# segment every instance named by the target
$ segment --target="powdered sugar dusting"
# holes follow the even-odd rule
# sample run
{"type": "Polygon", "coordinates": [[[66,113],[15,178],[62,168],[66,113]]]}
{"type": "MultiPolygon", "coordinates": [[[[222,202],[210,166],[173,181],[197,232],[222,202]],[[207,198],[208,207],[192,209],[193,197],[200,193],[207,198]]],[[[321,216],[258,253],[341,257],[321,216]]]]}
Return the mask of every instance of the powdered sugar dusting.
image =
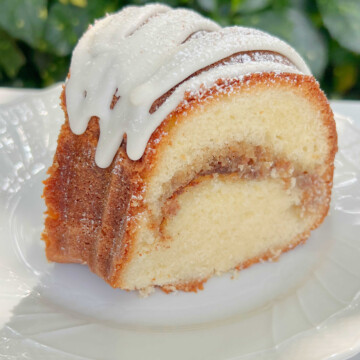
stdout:
{"type": "Polygon", "coordinates": [[[95,159],[98,166],[103,167],[109,166],[122,141],[124,134],[127,134],[127,153],[130,159],[137,160],[142,156],[149,138],[165,117],[171,113],[183,100],[186,93],[200,93],[200,89],[213,87],[219,79],[241,79],[248,74],[265,72],[310,74],[310,71],[300,56],[286,43],[256,29],[233,27],[224,28],[192,11],[183,9],[174,10],[164,5],[154,4],[141,7],[130,7],[95,22],[80,40],[73,53],[70,71],[71,76],[66,85],[66,100],[71,129],[75,134],[82,134],[86,129],[91,116],[98,116],[100,120],[100,135],[95,159]],[[181,83],[154,113],[149,112],[153,103],[164,94],[181,83]],[[200,70],[234,54],[252,51],[251,55],[242,53],[219,65],[183,81],[200,70]],[[117,98],[115,105],[112,104],[115,93],[117,98]],[[260,51],[272,51],[265,55],[260,51]]]}

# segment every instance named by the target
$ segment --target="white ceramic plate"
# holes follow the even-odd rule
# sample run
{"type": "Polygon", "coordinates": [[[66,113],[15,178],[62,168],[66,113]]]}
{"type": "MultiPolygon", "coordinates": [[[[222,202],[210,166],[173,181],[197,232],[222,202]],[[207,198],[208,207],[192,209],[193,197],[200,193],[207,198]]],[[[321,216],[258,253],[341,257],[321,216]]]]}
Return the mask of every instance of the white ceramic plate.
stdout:
{"type": "Polygon", "coordinates": [[[259,264],[239,273],[236,279],[226,276],[212,279],[206,283],[204,291],[197,293],[178,293],[167,295],[159,291],[145,299],[133,293],[112,289],[83,265],[51,264],[46,261],[43,242],[39,240],[43,225],[42,181],[55,149],[57,135],[64,116],[58,106],[60,85],[47,90],[29,92],[21,98],[0,106],[0,342],[0,354],[6,359],[226,359],[344,359],[360,351],[360,132],[353,120],[338,116],[339,150],[336,161],[335,182],[331,210],[323,225],[313,233],[307,243],[282,256],[278,262],[259,264]]]}

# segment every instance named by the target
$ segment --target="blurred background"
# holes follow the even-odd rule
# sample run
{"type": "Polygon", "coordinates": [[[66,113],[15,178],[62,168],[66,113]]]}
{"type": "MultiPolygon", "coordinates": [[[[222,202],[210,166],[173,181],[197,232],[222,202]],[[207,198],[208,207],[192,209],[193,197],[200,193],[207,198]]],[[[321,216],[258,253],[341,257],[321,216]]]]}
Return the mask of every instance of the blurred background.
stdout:
{"type": "MultiPolygon", "coordinates": [[[[215,20],[223,25],[241,25],[259,28],[278,36],[292,45],[304,57],[329,98],[360,99],[360,0],[171,0],[159,1],[169,5],[191,8],[215,20]]],[[[0,0],[0,86],[41,88],[64,80],[67,74],[72,50],[80,36],[95,19],[130,4],[142,5],[151,1],[143,0],[124,1],[120,0],[0,0]]]]}

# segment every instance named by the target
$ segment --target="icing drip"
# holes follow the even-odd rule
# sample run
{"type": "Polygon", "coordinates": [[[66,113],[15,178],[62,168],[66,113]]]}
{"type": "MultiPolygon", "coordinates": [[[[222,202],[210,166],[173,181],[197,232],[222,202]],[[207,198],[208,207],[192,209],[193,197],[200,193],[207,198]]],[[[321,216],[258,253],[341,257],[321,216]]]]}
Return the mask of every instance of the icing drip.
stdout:
{"type": "Polygon", "coordinates": [[[164,102],[173,92],[176,88],[189,79],[190,77],[197,76],[203,71],[207,71],[212,67],[228,65],[238,63],[243,63],[251,61],[258,61],[256,62],[265,61],[269,61],[277,63],[282,63],[286,65],[292,66],[296,69],[294,65],[286,58],[278,54],[266,51],[254,51],[252,52],[244,52],[235,54],[229,57],[223,59],[208,66],[197,71],[181,82],[164,94],[154,102],[149,110],[150,114],[154,113],[164,102]]]}
{"type": "Polygon", "coordinates": [[[68,115],[71,129],[76,134],[82,134],[86,129],[91,116],[99,117],[100,133],[95,160],[99,167],[106,167],[110,165],[126,133],[127,137],[127,153],[130,159],[137,160],[142,156],[150,136],[168,114],[172,112],[182,100],[186,91],[197,92],[201,86],[210,87],[219,79],[232,79],[256,72],[282,72],[310,74],[310,71],[300,56],[288,45],[282,41],[258,30],[238,27],[224,28],[192,11],[181,9],[173,10],[165,5],[154,4],[141,7],[128,7],[120,12],[97,21],[83,36],[74,50],[70,70],[70,77],[67,81],[65,90],[68,115]],[[255,51],[251,56],[241,53],[241,61],[235,57],[213,67],[209,66],[235,54],[250,51],[255,51]],[[155,101],[168,92],[169,96],[154,111],[149,112],[155,101]],[[265,56],[255,55],[267,50],[276,54],[265,56]],[[198,71],[210,67],[205,71],[198,71]]]}

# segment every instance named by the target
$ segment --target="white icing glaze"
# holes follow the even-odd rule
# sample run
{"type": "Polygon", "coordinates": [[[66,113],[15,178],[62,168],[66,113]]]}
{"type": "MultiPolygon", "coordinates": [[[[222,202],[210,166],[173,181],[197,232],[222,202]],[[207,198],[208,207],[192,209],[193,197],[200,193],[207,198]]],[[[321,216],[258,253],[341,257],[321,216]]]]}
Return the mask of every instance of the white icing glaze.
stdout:
{"type": "Polygon", "coordinates": [[[240,78],[245,75],[256,72],[302,73],[311,74],[303,59],[288,45],[282,41],[258,30],[238,27],[221,28],[215,23],[190,10],[179,9],[175,10],[163,5],[154,4],[141,7],[128,7],[121,11],[98,21],[85,33],[74,50],[70,70],[70,77],[66,84],[66,101],[70,127],[75,134],[82,134],[86,129],[91,116],[99,116],[100,134],[95,160],[99,167],[106,167],[110,165],[126,132],[127,138],[127,153],[130,159],[137,160],[142,156],[150,136],[168,114],[172,112],[183,99],[185,91],[197,92],[200,86],[211,87],[219,79],[240,78]],[[285,65],[276,60],[276,55],[253,60],[245,55],[241,63],[228,62],[202,72],[186,81],[184,80],[197,71],[216,62],[239,52],[265,50],[278,53],[288,58],[293,65],[285,65]],[[183,81],[157,110],[151,114],[149,110],[156,99],[183,81]],[[110,108],[114,94],[120,97],[113,109],[110,108]]]}

